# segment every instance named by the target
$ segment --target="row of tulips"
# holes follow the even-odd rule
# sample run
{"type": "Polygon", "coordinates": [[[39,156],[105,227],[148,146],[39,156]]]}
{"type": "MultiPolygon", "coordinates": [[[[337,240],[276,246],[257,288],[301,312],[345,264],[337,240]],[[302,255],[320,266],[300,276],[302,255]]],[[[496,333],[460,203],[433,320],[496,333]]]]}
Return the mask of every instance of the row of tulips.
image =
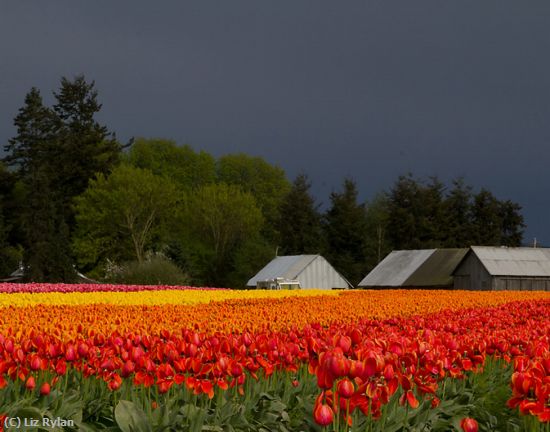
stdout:
{"type": "Polygon", "coordinates": [[[59,293],[71,293],[76,292],[80,293],[99,292],[125,292],[148,291],[177,290],[227,290],[222,288],[193,287],[189,286],[148,285],[135,285],[103,284],[96,283],[82,284],[46,283],[0,283],[0,293],[50,293],[54,292],[59,293]]]}
{"type": "Polygon", "coordinates": [[[28,337],[32,331],[56,336],[64,340],[86,335],[90,332],[108,334],[115,330],[122,334],[130,332],[143,335],[158,335],[162,330],[177,331],[196,327],[205,334],[224,333],[261,332],[265,330],[284,331],[302,329],[312,323],[329,326],[333,323],[356,323],[367,318],[380,320],[392,317],[405,317],[442,311],[496,306],[518,300],[550,300],[550,292],[489,292],[408,290],[368,291],[329,291],[325,293],[320,290],[264,291],[260,290],[242,291],[215,291],[195,290],[100,293],[0,294],[0,323],[0,333],[17,337],[28,337]]]}
{"type": "Polygon", "coordinates": [[[130,382],[136,387],[155,388],[159,395],[181,386],[198,395],[213,399],[215,392],[234,388],[243,395],[247,380],[263,380],[278,371],[296,372],[304,363],[316,377],[320,392],[313,410],[314,419],[321,425],[345,423],[349,425],[357,412],[377,418],[381,416],[382,408],[398,390],[403,393],[399,401],[414,410],[422,399],[428,398],[435,407],[439,402],[435,394],[442,379],[449,378],[461,379],[466,373],[482,371],[487,356],[513,360],[518,365],[512,383],[515,393],[510,406],[520,405],[521,412],[535,416],[542,422],[549,422],[550,403],[548,359],[550,327],[550,300],[509,303],[496,307],[444,311],[430,315],[351,322],[334,322],[326,327],[317,323],[282,331],[267,328],[237,332],[206,332],[192,326],[175,330],[163,329],[156,334],[116,331],[105,333],[82,329],[73,339],[32,329],[26,333],[9,331],[0,336],[0,389],[12,382],[24,383],[29,392],[44,392],[69,370],[76,370],[85,377],[94,377],[103,380],[113,392],[119,392],[124,382],[130,382]],[[54,376],[49,382],[40,382],[42,376],[54,376]]]}

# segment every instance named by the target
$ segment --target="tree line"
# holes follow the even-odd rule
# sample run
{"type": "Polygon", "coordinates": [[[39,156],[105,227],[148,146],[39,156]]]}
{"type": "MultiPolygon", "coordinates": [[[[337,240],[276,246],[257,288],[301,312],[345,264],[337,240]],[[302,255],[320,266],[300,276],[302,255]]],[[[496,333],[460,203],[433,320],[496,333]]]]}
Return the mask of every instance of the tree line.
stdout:
{"type": "Polygon", "coordinates": [[[16,135],[4,145],[5,155],[0,166],[0,279],[7,277],[22,261],[26,280],[51,282],[76,281],[77,270],[97,280],[145,283],[186,283],[205,286],[240,287],[276,255],[322,254],[355,286],[391,249],[413,249],[443,247],[466,247],[473,244],[520,246],[525,225],[519,205],[509,200],[499,200],[486,188],[476,192],[459,177],[448,187],[435,177],[424,181],[409,175],[399,177],[390,190],[380,193],[370,202],[361,202],[355,180],[345,178],[339,191],[332,192],[324,210],[311,194],[311,184],[306,174],[300,174],[291,183],[282,169],[260,158],[242,154],[231,154],[216,158],[208,153],[164,139],[137,139],[123,145],[108,128],[96,120],[101,108],[94,83],[79,76],[72,80],[62,78],[52,106],[45,106],[39,89],[31,88],[15,118],[16,135]]]}

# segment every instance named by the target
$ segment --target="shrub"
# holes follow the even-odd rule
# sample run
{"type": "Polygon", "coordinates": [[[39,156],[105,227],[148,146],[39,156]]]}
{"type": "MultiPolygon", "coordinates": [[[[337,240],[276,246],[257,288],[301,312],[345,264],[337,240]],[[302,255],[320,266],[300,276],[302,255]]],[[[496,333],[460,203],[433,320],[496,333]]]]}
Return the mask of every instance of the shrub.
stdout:
{"type": "Polygon", "coordinates": [[[162,256],[154,256],[142,262],[134,261],[125,263],[119,266],[110,266],[110,271],[108,271],[106,278],[108,282],[124,284],[141,285],[187,285],[189,282],[189,278],[180,268],[167,258],[162,256]]]}

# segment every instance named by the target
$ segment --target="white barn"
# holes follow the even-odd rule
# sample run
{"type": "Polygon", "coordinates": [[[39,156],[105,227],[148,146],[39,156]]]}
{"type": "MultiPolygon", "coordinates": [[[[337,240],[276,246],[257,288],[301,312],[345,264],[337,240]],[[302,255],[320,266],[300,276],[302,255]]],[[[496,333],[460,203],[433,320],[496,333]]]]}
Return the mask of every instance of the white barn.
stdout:
{"type": "Polygon", "coordinates": [[[285,281],[298,281],[301,289],[344,289],[352,287],[350,283],[339,273],[332,266],[325,258],[320,255],[295,255],[291,256],[282,256],[276,257],[247,282],[247,286],[252,287],[262,286],[267,281],[271,281],[282,278],[285,281]]]}

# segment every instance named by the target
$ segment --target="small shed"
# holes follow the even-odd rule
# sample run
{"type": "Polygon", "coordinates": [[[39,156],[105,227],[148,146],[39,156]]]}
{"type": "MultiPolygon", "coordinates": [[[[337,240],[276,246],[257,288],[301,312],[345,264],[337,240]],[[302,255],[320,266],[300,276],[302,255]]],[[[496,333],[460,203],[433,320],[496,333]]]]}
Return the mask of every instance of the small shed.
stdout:
{"type": "Polygon", "coordinates": [[[453,288],[453,272],[466,254],[469,249],[455,248],[453,249],[398,250],[392,252],[385,258],[357,285],[361,288],[453,288]]]}
{"type": "Polygon", "coordinates": [[[454,272],[454,288],[464,290],[533,290],[550,291],[550,248],[521,248],[473,246],[454,272]]]}
{"type": "Polygon", "coordinates": [[[280,280],[289,281],[298,281],[300,289],[345,289],[351,287],[350,283],[321,255],[293,255],[291,256],[280,256],[276,257],[247,282],[247,286],[260,288],[263,286],[269,285],[270,281],[280,280]]]}

